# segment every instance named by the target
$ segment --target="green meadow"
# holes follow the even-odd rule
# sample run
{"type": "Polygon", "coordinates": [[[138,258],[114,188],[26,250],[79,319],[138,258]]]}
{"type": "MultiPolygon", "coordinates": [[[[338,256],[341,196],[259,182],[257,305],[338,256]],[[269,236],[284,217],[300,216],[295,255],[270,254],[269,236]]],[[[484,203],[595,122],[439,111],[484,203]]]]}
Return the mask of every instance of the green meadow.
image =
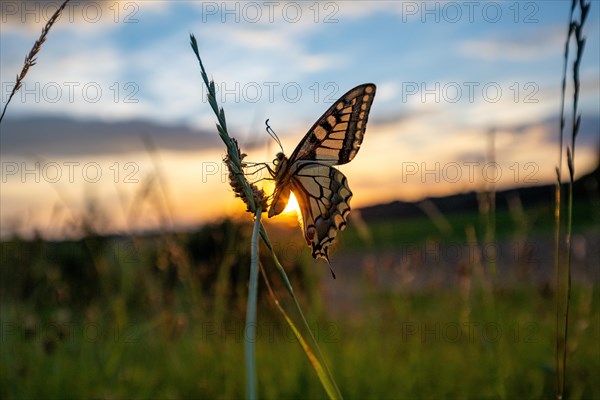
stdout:
{"type": "MultiPolygon", "coordinates": [[[[427,217],[353,224],[342,234],[332,260],[338,279],[333,280],[324,264],[312,260],[297,228],[266,225],[341,393],[347,398],[551,398],[555,392],[555,301],[552,260],[552,207],[538,206],[524,211],[531,219],[526,228],[506,210],[496,212],[497,246],[494,260],[485,252],[485,221],[478,212],[445,215],[452,232],[442,234],[427,217]],[[518,242],[535,250],[522,259],[520,253],[500,254],[518,242]]],[[[236,221],[226,220],[188,232],[105,237],[93,233],[93,225],[82,239],[66,242],[14,239],[2,242],[1,293],[1,398],[240,398],[245,396],[244,327],[251,221],[236,221]]],[[[600,375],[598,268],[598,214],[593,202],[576,203],[575,224],[581,250],[575,261],[569,337],[566,391],[568,398],[600,398],[596,376],[600,375]]],[[[259,398],[327,398],[304,352],[259,282],[258,321],[255,340],[259,398]]],[[[298,323],[293,306],[263,248],[262,263],[283,306],[298,323]]]]}

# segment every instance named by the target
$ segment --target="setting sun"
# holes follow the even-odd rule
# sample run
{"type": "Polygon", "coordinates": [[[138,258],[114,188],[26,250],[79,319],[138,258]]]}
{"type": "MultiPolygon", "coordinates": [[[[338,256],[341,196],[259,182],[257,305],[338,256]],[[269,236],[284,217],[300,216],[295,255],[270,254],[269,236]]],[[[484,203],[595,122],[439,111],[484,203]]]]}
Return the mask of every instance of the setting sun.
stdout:
{"type": "Polygon", "coordinates": [[[287,205],[283,212],[283,213],[290,214],[294,213],[298,215],[300,215],[300,210],[298,202],[293,192],[291,192],[289,200],[287,205]]]}

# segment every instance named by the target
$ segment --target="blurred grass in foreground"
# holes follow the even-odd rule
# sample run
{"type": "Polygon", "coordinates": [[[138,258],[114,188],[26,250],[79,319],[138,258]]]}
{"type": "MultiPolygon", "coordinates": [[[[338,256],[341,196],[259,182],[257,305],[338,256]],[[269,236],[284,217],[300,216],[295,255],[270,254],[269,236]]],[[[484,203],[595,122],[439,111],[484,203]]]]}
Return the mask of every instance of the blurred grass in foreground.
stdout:
{"type": "MultiPolygon", "coordinates": [[[[242,245],[250,234],[248,225],[225,221],[188,233],[160,233],[144,236],[101,237],[92,234],[76,241],[51,243],[41,239],[26,241],[17,238],[2,243],[1,294],[1,346],[0,395],[4,398],[77,397],[126,398],[239,398],[244,396],[243,335],[248,249],[242,245]]],[[[552,286],[530,279],[519,285],[486,286],[478,279],[475,259],[466,267],[458,265],[445,271],[455,277],[443,285],[392,286],[387,279],[371,279],[373,271],[361,260],[380,257],[387,251],[434,240],[444,243],[467,243],[465,228],[471,226],[477,238],[480,229],[478,213],[446,216],[454,234],[439,235],[429,220],[421,218],[367,224],[371,245],[364,245],[356,232],[345,231],[333,263],[338,273],[338,281],[331,280],[324,265],[312,261],[296,229],[289,231],[272,226],[275,246],[303,302],[311,324],[345,398],[422,398],[443,397],[484,398],[513,397],[529,398],[552,397],[554,392],[553,357],[554,315],[552,286]],[[348,259],[357,261],[358,269],[345,264],[348,259]]],[[[270,303],[261,284],[259,291],[259,316],[257,352],[260,398],[325,398],[325,393],[293,336],[270,303]]],[[[600,375],[597,276],[578,281],[573,294],[573,312],[567,394],[569,398],[600,398],[600,388],[594,377],[600,375]]],[[[547,208],[525,210],[531,221],[524,231],[521,223],[498,211],[498,236],[500,240],[527,239],[550,236],[552,227],[536,223],[536,216],[549,221],[547,208]]],[[[584,204],[575,208],[583,237],[597,237],[597,224],[589,217],[594,211],[584,204]]],[[[404,264],[391,264],[385,273],[402,276],[404,264]]],[[[584,263],[598,253],[590,245],[584,263]]],[[[442,266],[425,264],[421,268],[434,271],[442,266]]],[[[512,265],[499,266],[499,274],[512,265]]],[[[264,261],[268,272],[272,272],[269,261],[264,261]]],[[[374,263],[382,269],[382,259],[374,263]]]]}
{"type": "MultiPolygon", "coordinates": [[[[468,321],[460,320],[461,300],[454,292],[431,293],[411,296],[394,294],[372,295],[368,304],[349,320],[326,321],[318,318],[312,326],[346,398],[438,398],[442,397],[463,398],[547,398],[553,395],[552,350],[553,313],[544,297],[535,292],[515,291],[496,294],[496,312],[490,316],[483,307],[473,307],[468,321]]],[[[165,311],[149,319],[132,318],[119,323],[110,312],[69,319],[58,310],[42,320],[24,305],[2,304],[2,398],[53,398],[78,397],[124,398],[242,398],[244,394],[243,355],[243,318],[218,323],[210,319],[165,311]]],[[[260,398],[325,398],[322,389],[305,357],[282,322],[263,315],[258,326],[257,357],[260,398]]],[[[598,298],[589,287],[574,290],[574,326],[569,373],[569,398],[597,398],[600,394],[595,378],[600,370],[598,358],[598,298]]]]}

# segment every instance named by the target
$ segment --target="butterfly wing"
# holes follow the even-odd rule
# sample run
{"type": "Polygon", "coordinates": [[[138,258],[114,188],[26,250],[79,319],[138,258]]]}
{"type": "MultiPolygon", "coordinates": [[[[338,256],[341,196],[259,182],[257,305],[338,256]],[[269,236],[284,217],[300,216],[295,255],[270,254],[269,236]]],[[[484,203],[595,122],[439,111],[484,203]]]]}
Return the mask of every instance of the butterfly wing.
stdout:
{"type": "Polygon", "coordinates": [[[302,216],[302,227],[307,244],[312,247],[312,255],[315,259],[320,257],[328,260],[328,247],[334,240],[338,231],[345,229],[350,208],[349,204],[352,194],[346,178],[339,170],[323,164],[311,162],[305,162],[300,165],[291,178],[291,190],[297,197],[302,216]]]}
{"type": "Polygon", "coordinates": [[[310,160],[329,165],[342,165],[352,160],[357,153],[363,140],[369,113],[374,97],[376,89],[375,85],[370,83],[357,86],[343,95],[324,113],[310,129],[289,158],[290,163],[300,160],[310,160]]]}

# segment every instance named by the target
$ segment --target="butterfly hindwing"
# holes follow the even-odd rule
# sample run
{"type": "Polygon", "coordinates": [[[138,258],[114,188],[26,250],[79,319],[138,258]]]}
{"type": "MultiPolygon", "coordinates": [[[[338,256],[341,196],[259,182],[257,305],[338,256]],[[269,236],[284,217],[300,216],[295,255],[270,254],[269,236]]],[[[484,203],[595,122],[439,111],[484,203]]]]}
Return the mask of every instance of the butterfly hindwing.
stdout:
{"type": "Polygon", "coordinates": [[[303,164],[294,174],[291,180],[291,189],[295,194],[301,209],[303,230],[305,239],[312,250],[312,256],[316,258],[320,257],[328,260],[328,247],[334,240],[339,230],[344,230],[347,223],[347,217],[350,211],[349,203],[352,196],[346,177],[337,169],[318,163],[307,163],[303,164]]]}
{"type": "Polygon", "coordinates": [[[330,165],[342,165],[352,160],[358,151],[363,139],[370,109],[375,93],[375,84],[363,84],[349,91],[333,104],[316,122],[301,141],[289,159],[292,163],[298,160],[311,160],[330,165]]]}

